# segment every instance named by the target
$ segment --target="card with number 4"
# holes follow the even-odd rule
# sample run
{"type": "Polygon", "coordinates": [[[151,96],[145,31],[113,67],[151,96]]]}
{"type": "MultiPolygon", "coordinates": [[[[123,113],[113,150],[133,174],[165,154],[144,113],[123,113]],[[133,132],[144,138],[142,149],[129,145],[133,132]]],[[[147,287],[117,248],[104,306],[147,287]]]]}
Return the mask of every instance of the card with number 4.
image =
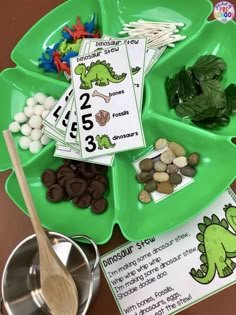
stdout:
{"type": "Polygon", "coordinates": [[[144,147],[145,143],[142,126],[135,95],[126,45],[124,44],[116,47],[106,49],[71,59],[71,71],[76,105],[76,109],[79,132],[78,132],[82,158],[87,158],[144,147]]]}
{"type": "Polygon", "coordinates": [[[43,124],[54,128],[58,120],[62,114],[73,92],[73,88],[71,84],[65,91],[61,97],[50,112],[48,114],[45,118],[43,122],[43,124]]]}

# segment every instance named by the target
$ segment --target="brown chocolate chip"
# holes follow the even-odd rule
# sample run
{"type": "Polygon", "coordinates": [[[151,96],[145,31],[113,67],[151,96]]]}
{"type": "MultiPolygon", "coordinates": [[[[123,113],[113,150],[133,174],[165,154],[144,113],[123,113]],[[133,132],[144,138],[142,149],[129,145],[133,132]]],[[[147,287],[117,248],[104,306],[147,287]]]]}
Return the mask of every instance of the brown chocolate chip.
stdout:
{"type": "Polygon", "coordinates": [[[91,168],[92,168],[93,173],[96,175],[100,175],[105,173],[107,169],[107,166],[104,165],[92,164],[91,168]]]}
{"type": "Polygon", "coordinates": [[[50,169],[46,169],[41,175],[41,180],[43,184],[47,187],[48,187],[56,183],[57,181],[56,172],[50,169]]]}
{"type": "Polygon", "coordinates": [[[92,168],[92,164],[91,163],[81,162],[80,167],[79,166],[80,171],[83,176],[83,177],[88,178],[92,178],[94,176],[94,172],[92,168]]]}
{"type": "Polygon", "coordinates": [[[68,180],[69,179],[73,178],[75,175],[72,169],[68,166],[64,166],[60,168],[57,173],[57,177],[58,183],[62,186],[66,186],[66,184],[68,180]]]}
{"type": "Polygon", "coordinates": [[[92,181],[88,188],[88,193],[91,195],[93,199],[100,199],[104,193],[105,192],[105,188],[104,184],[98,181],[99,180],[95,180],[93,181],[92,181]]]}
{"type": "Polygon", "coordinates": [[[96,200],[94,200],[92,201],[91,208],[92,212],[97,213],[95,214],[100,214],[104,212],[106,210],[107,206],[107,200],[103,198],[100,199],[96,200]]]}
{"type": "Polygon", "coordinates": [[[52,202],[58,202],[62,200],[64,200],[65,192],[63,187],[62,187],[58,184],[54,184],[50,186],[47,191],[46,194],[47,199],[52,202]]]}
{"type": "Polygon", "coordinates": [[[72,202],[76,207],[81,208],[85,208],[89,207],[90,203],[91,205],[92,199],[92,198],[90,194],[86,193],[84,194],[80,197],[74,197],[72,200],[72,202]]]}
{"type": "Polygon", "coordinates": [[[95,181],[96,180],[100,182],[104,185],[104,186],[106,189],[108,185],[108,181],[106,176],[104,175],[96,175],[95,177],[95,181]]]}
{"type": "Polygon", "coordinates": [[[76,177],[69,179],[68,180],[66,183],[66,192],[72,197],[78,197],[82,196],[85,192],[87,188],[87,183],[84,179],[80,178],[74,178],[76,177]]]}

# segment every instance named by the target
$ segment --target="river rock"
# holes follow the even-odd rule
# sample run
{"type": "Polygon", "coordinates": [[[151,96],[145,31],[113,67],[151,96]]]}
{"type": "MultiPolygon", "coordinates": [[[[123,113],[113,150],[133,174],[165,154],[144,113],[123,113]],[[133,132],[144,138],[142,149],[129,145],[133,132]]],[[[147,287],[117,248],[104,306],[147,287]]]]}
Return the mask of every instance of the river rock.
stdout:
{"type": "Polygon", "coordinates": [[[147,172],[140,172],[140,173],[136,175],[136,178],[139,183],[145,183],[153,179],[153,175],[151,173],[147,172]]]}
{"type": "Polygon", "coordinates": [[[155,180],[151,180],[147,182],[146,182],[144,186],[144,189],[148,192],[150,193],[151,192],[155,191],[157,188],[157,182],[155,180]]]}
{"type": "Polygon", "coordinates": [[[153,179],[158,182],[165,182],[169,180],[169,174],[168,174],[165,172],[155,172],[153,175],[153,179]]]}
{"type": "Polygon", "coordinates": [[[143,203],[149,203],[151,201],[151,197],[149,193],[145,190],[142,190],[139,194],[139,201],[141,201],[143,203]]]}
{"type": "Polygon", "coordinates": [[[176,185],[180,184],[182,181],[182,177],[181,175],[176,173],[172,173],[171,175],[170,173],[170,177],[169,180],[171,184],[176,185]]]}
{"type": "Polygon", "coordinates": [[[166,146],[168,142],[167,139],[163,138],[160,138],[156,140],[155,145],[154,145],[156,150],[158,150],[162,149],[166,146]]]}
{"type": "Polygon", "coordinates": [[[188,165],[180,169],[181,174],[185,176],[192,177],[196,175],[196,170],[195,168],[188,165]]]}
{"type": "Polygon", "coordinates": [[[168,181],[167,182],[163,182],[158,184],[157,191],[161,193],[167,194],[171,194],[174,190],[174,188],[172,184],[168,181]]]}
{"type": "Polygon", "coordinates": [[[185,156],[186,152],[186,151],[183,146],[176,142],[170,142],[168,145],[169,149],[174,153],[176,157],[185,156]]]}
{"type": "Polygon", "coordinates": [[[177,173],[179,169],[175,164],[170,164],[168,165],[167,166],[166,172],[169,174],[176,173],[177,173]]]}
{"type": "Polygon", "coordinates": [[[164,172],[166,170],[167,166],[166,164],[161,161],[156,161],[154,164],[154,170],[158,172],[164,172]]]}
{"type": "Polygon", "coordinates": [[[149,171],[153,169],[153,161],[151,159],[147,158],[146,158],[142,160],[141,160],[139,164],[139,166],[142,172],[143,171],[149,171]]]}
{"type": "Polygon", "coordinates": [[[180,157],[178,157],[173,160],[173,164],[175,164],[178,168],[182,168],[188,164],[187,159],[186,157],[182,156],[180,157]]]}
{"type": "Polygon", "coordinates": [[[194,153],[189,154],[187,158],[188,164],[191,166],[197,166],[199,164],[200,158],[199,154],[196,152],[192,152],[194,153]]]}
{"type": "Polygon", "coordinates": [[[168,164],[172,163],[175,158],[175,156],[173,152],[169,149],[165,151],[161,154],[160,159],[163,163],[168,164]]]}

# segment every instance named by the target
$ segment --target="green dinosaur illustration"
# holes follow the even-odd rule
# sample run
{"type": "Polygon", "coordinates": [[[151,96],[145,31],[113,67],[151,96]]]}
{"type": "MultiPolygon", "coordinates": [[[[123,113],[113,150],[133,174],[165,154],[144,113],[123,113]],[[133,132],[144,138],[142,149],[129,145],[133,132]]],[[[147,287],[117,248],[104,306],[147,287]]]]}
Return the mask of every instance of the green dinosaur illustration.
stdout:
{"type": "Polygon", "coordinates": [[[118,83],[123,81],[126,77],[126,73],[122,73],[121,75],[117,75],[112,68],[108,62],[107,64],[105,60],[102,61],[98,60],[97,59],[96,63],[92,62],[89,67],[86,68],[85,64],[82,63],[77,65],[75,69],[75,74],[80,75],[81,84],[80,87],[82,89],[90,89],[93,87],[92,82],[96,82],[95,84],[99,86],[105,86],[109,85],[110,82],[114,83],[118,83]]]}
{"type": "Polygon", "coordinates": [[[131,68],[131,72],[133,76],[134,75],[137,74],[140,70],[141,68],[137,66],[138,67],[133,68],[135,67],[131,68]]]}
{"type": "Polygon", "coordinates": [[[115,147],[115,144],[112,144],[110,138],[106,135],[101,135],[103,136],[96,135],[96,138],[95,138],[98,144],[98,149],[103,149],[103,148],[107,149],[115,147]]]}
{"type": "Polygon", "coordinates": [[[227,277],[232,274],[236,266],[236,264],[231,258],[236,258],[236,234],[229,230],[229,224],[235,233],[236,231],[236,207],[229,204],[224,206],[225,215],[225,219],[220,220],[214,213],[211,218],[211,219],[205,216],[204,219],[204,223],[197,224],[201,232],[196,236],[200,243],[198,248],[201,253],[200,259],[203,263],[197,271],[193,268],[191,269],[190,274],[196,281],[202,284],[209,284],[214,278],[217,271],[219,277],[222,278],[227,277]]]}

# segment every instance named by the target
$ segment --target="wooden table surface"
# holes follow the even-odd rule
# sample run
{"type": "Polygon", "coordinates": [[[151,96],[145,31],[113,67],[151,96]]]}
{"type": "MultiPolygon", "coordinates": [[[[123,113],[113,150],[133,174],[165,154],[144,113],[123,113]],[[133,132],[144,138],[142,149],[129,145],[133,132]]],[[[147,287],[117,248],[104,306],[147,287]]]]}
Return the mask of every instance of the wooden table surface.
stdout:
{"type": "MultiPolygon", "coordinates": [[[[60,0],[44,0],[36,1],[24,0],[18,1],[1,1],[0,8],[1,15],[0,24],[1,59],[0,70],[10,67],[15,67],[10,58],[10,54],[15,45],[26,32],[43,16],[58,5],[64,1],[60,0]]],[[[11,170],[0,173],[0,281],[4,266],[8,257],[16,245],[22,240],[33,232],[29,219],[24,213],[20,211],[7,195],[4,188],[5,182],[11,170]]],[[[179,313],[181,315],[220,315],[224,314],[231,315],[235,315],[236,311],[235,302],[236,286],[232,286],[179,313]]],[[[95,301],[88,311],[88,315],[119,315],[120,313],[114,299],[103,275],[102,274],[100,289],[95,301]]],[[[102,255],[126,241],[121,234],[117,226],[111,240],[106,244],[98,247],[102,255]]],[[[236,192],[236,184],[234,183],[232,187],[236,192]]],[[[230,1],[236,4],[236,1],[230,1]]]]}

